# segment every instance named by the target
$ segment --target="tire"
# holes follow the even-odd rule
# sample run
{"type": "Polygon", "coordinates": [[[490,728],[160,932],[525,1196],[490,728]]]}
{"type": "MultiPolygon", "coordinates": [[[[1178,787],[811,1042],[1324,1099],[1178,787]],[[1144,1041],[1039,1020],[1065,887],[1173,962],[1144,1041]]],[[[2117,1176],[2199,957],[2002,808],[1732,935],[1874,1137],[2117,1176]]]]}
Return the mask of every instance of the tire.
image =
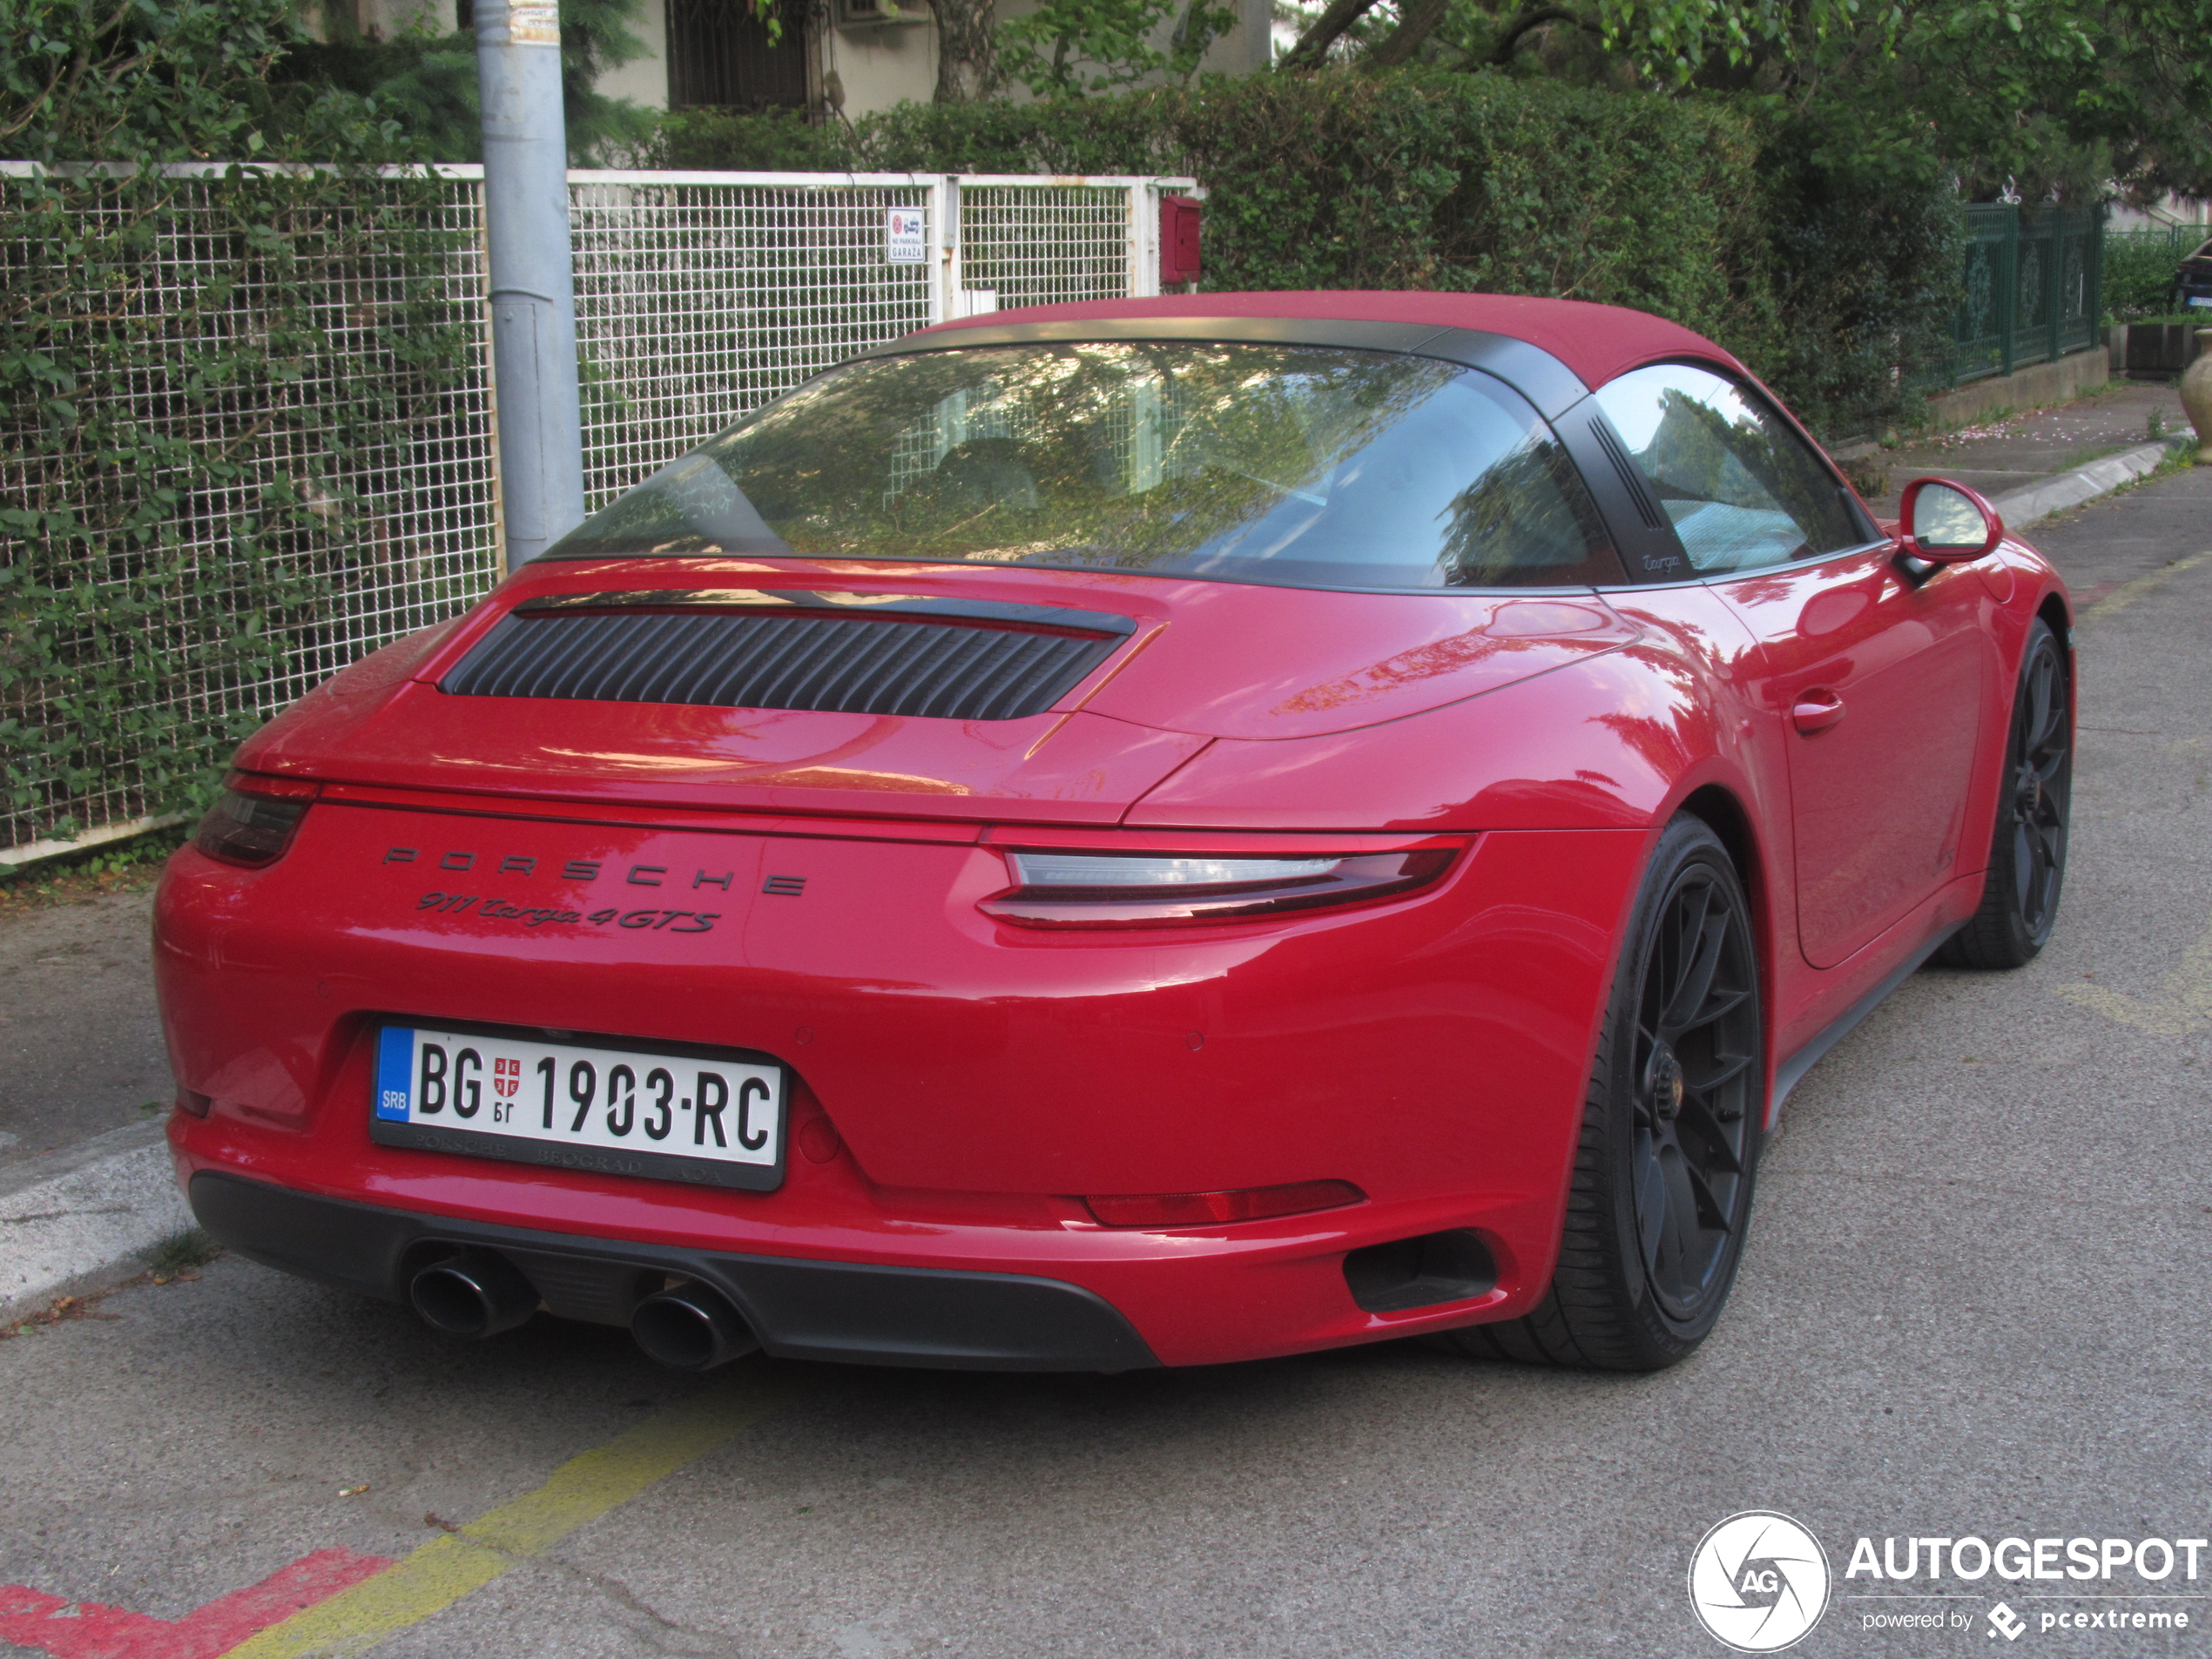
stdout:
{"type": "Polygon", "coordinates": [[[1712,1328],[1730,1291],[1746,1232],[1763,1115],[1763,1001],[1748,900],[1725,847],[1703,820],[1683,814],[1663,831],[1637,897],[1594,1062],[1554,1278],[1541,1303],[1526,1318],[1440,1334],[1436,1344],[1475,1357],[1623,1371],[1656,1371],[1686,1358],[1712,1328]]]}
{"type": "Polygon", "coordinates": [[[2008,735],[1987,874],[1977,914],[1939,950],[1935,960],[1946,965],[1979,969],[2013,969],[2039,955],[2053,931],[2062,888],[2068,835],[2073,742],[2070,672],[2051,629],[2039,618],[2029,630],[2008,735]]]}

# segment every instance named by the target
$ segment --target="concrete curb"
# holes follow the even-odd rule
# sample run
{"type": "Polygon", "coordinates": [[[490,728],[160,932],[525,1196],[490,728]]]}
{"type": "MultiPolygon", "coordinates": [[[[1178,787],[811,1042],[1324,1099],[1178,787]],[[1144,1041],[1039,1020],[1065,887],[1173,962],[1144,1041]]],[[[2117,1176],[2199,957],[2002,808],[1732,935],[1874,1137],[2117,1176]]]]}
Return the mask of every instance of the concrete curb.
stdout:
{"type": "Polygon", "coordinates": [[[2197,447],[2195,435],[2181,435],[2146,443],[2057,475],[2040,482],[1994,498],[1992,503],[1998,509],[2008,531],[2099,497],[2152,472],[2177,450],[2197,447]]]}
{"type": "Polygon", "coordinates": [[[160,1121],[110,1132],[57,1153],[0,1169],[0,1324],[11,1323],[44,1310],[55,1298],[102,1290],[140,1271],[147,1254],[161,1242],[194,1224],[179,1190],[160,1121]]]}

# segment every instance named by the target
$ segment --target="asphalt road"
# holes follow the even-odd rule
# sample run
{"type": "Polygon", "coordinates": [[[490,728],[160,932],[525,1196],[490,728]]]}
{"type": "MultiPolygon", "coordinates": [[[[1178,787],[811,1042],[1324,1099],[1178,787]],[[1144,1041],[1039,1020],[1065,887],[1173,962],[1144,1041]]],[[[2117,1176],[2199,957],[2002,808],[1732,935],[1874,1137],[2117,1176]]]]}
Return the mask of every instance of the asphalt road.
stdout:
{"type": "Polygon", "coordinates": [[[1869,1600],[1930,1588],[1841,1575],[1858,1537],[2178,1538],[2211,1534],[2212,1183],[2204,1091],[2212,1038],[2212,468],[2168,479],[2036,529],[2093,608],[2080,633],[2083,710],[2072,872],[2054,945],[2018,974],[1920,974],[1805,1079],[1762,1170],[1750,1251],[1730,1312],[1696,1357],[1651,1379],[1554,1374],[1389,1345],[1291,1361],[1113,1379],[990,1377],[741,1362],[702,1387],[644,1363],[618,1333],[544,1321],[489,1345],[451,1345],[401,1314],[225,1259],[196,1281],[122,1291],[88,1318],[0,1341],[0,1632],[59,1653],[218,1654],[259,1621],[233,1594],[290,1569],[264,1596],[287,1607],[404,1558],[239,1650],[502,1659],[670,1654],[772,1656],[1465,1656],[1723,1654],[1692,1622],[1684,1575],[1700,1535],[1732,1512],[1768,1507],[1797,1518],[1826,1543],[1838,1597],[1798,1653],[2159,1654],[2202,1649],[2212,1625],[2212,1558],[2198,1580],[1946,1583],[1946,1602],[1869,1600]],[[2117,1606],[2189,1614],[2186,1633],[2044,1629],[2044,1617],[2115,1610],[2090,1592],[2165,1595],[2117,1606]],[[1869,1630],[1870,1614],[1962,1614],[1958,1629],[1869,1630]],[[1986,1622],[2000,1594],[2026,1623],[2016,1641],[1986,1622]],[[129,1626],[87,1602],[179,1623],[129,1626]],[[142,1645],[91,1646],[108,1629],[142,1645]]]}
{"type": "Polygon", "coordinates": [[[0,928],[0,1168],[167,1110],[175,1091],[154,1006],[148,942],[152,893],[138,892],[60,905],[10,919],[0,928]]]}

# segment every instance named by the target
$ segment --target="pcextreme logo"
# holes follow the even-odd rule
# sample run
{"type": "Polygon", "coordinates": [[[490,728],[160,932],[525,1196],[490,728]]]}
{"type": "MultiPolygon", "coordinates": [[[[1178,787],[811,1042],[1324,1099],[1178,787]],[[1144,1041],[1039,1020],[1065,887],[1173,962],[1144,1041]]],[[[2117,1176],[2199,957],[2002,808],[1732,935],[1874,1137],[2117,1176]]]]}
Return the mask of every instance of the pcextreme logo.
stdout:
{"type": "Polygon", "coordinates": [[[1728,1647],[1747,1653],[1775,1653],[1796,1643],[1814,1629],[1828,1605],[1831,1577],[1825,1552],[1808,1529],[1791,1518],[1773,1512],[1747,1511],[1725,1519],[1706,1533],[1693,1553],[1688,1581],[1691,1606],[1704,1629],[1728,1647]]]}

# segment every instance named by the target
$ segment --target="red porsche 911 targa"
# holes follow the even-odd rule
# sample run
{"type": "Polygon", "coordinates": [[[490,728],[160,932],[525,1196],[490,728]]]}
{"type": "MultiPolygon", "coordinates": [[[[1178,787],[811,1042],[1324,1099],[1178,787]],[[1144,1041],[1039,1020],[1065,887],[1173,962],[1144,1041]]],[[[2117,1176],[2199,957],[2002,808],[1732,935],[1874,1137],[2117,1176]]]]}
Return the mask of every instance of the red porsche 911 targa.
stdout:
{"type": "Polygon", "coordinates": [[[158,988],[180,1095],[170,1140],[196,1215],[231,1250],[487,1335],[536,1314],[627,1325],[656,1359],[700,1368],[745,1352],[902,1365],[1103,1371],[1256,1359],[1420,1333],[1471,1353],[1632,1370],[1676,1361],[1713,1327],[1741,1256],[1762,1136],[1805,1068],[1925,960],[2015,967],[2049,936],[2063,875],[2074,719],[2068,598],[2052,570],[1969,490],[1924,479],[1887,529],[1740,363],[1684,328],[1615,307],[1485,295],[1262,293],[1055,307],[945,326],[869,351],[762,408],[600,512],[462,616],[339,673],[243,745],[223,799],[168,868],[157,907],[158,988]]]}

